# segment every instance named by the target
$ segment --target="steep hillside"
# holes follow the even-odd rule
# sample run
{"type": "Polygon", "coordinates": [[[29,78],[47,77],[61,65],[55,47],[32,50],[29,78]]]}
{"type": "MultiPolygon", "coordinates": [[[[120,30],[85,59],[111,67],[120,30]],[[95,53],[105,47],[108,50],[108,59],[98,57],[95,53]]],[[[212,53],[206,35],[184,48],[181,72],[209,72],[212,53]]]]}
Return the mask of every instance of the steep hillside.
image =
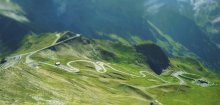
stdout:
{"type": "Polygon", "coordinates": [[[28,17],[32,22],[34,26],[44,31],[60,31],[60,30],[64,31],[68,30],[76,32],[85,34],[86,35],[90,35],[90,37],[99,37],[96,33],[101,32],[108,34],[115,33],[124,37],[126,37],[130,34],[133,35],[137,34],[141,36],[146,39],[147,38],[152,38],[150,31],[144,27],[148,27],[143,23],[144,8],[142,4],[144,0],[135,1],[131,0],[124,0],[120,1],[116,0],[107,1],[99,0],[88,1],[76,0],[68,1],[70,0],[60,0],[52,1],[54,0],[49,0],[45,2],[45,0],[37,0],[39,1],[31,0],[26,0],[22,1],[18,0],[13,0],[22,6],[27,13],[28,17]],[[34,14],[33,12],[34,9],[34,14]]]}
{"type": "Polygon", "coordinates": [[[218,73],[220,69],[220,0],[0,0],[0,105],[218,105],[220,102],[219,98],[220,90],[220,77],[218,73]]]}
{"type": "Polygon", "coordinates": [[[88,1],[76,0],[69,1],[65,0],[49,0],[45,2],[45,0],[40,0],[36,1],[32,0],[12,0],[22,6],[31,22],[31,25],[41,32],[60,31],[64,31],[68,30],[88,35],[92,38],[102,38],[100,39],[117,38],[124,39],[133,43],[131,39],[135,36],[143,40],[150,40],[155,42],[163,48],[169,56],[186,56],[200,59],[209,66],[214,68],[219,71],[220,58],[217,56],[220,51],[216,44],[218,41],[218,32],[213,34],[214,30],[218,30],[218,12],[219,6],[217,1],[211,0],[200,0],[196,1],[186,0],[140,0],[136,1],[130,0],[121,0],[123,1],[113,0],[109,1],[97,0],[88,1]],[[150,20],[152,24],[148,24],[150,20]]]}
{"type": "MultiPolygon", "coordinates": [[[[29,46],[29,49],[35,49],[35,51],[28,52],[24,52],[11,58],[9,57],[7,62],[3,64],[0,64],[1,68],[0,73],[0,82],[5,85],[0,85],[0,104],[18,104],[31,105],[43,104],[64,105],[68,104],[83,105],[87,105],[108,104],[113,105],[117,104],[122,105],[135,105],[146,104],[173,105],[178,104],[191,105],[191,103],[197,103],[200,105],[214,105],[219,103],[218,99],[212,97],[217,97],[219,94],[219,82],[220,77],[213,73],[209,72],[207,68],[195,60],[184,58],[174,58],[170,59],[170,65],[161,75],[157,75],[153,72],[145,61],[144,55],[137,53],[134,47],[104,40],[91,40],[76,34],[64,33],[54,33],[44,34],[44,37],[34,37],[28,38],[19,51],[22,51],[29,46]],[[69,36],[61,40],[55,38],[48,43],[47,36],[59,34],[64,37],[69,36]],[[27,45],[35,39],[36,43],[40,42],[37,47],[27,45]],[[208,84],[199,83],[197,79],[206,80],[208,84]]],[[[150,44],[146,44],[144,51],[154,50],[155,53],[150,60],[155,59],[156,62],[159,59],[163,59],[164,54],[161,55],[161,50],[158,46],[150,44]],[[153,49],[149,46],[154,46],[153,49]]],[[[147,55],[152,53],[143,53],[147,55]]]]}
{"type": "Polygon", "coordinates": [[[160,8],[159,12],[155,14],[148,17],[151,21],[153,23],[163,32],[169,35],[172,39],[181,44],[192,52],[194,53],[202,59],[210,66],[215,68],[218,70],[219,70],[220,58],[218,55],[220,53],[220,49],[216,46],[216,44],[211,41],[208,37],[205,32],[200,29],[200,28],[194,21],[183,15],[182,15],[172,8],[171,8],[167,5],[165,6],[160,8]]]}
{"type": "Polygon", "coordinates": [[[13,51],[20,46],[19,45],[19,44],[21,40],[22,40],[24,35],[29,31],[27,24],[29,21],[25,16],[25,14],[20,7],[20,6],[8,0],[1,0],[0,3],[0,40],[0,57],[13,51]]]}
{"type": "Polygon", "coordinates": [[[22,23],[20,23],[16,21],[6,17],[0,15],[0,25],[1,23],[0,30],[0,45],[2,48],[0,50],[1,55],[0,56],[4,56],[2,55],[7,54],[12,52],[16,50],[19,46],[20,41],[22,40],[24,36],[28,33],[30,28],[28,28],[28,26],[22,23]]]}

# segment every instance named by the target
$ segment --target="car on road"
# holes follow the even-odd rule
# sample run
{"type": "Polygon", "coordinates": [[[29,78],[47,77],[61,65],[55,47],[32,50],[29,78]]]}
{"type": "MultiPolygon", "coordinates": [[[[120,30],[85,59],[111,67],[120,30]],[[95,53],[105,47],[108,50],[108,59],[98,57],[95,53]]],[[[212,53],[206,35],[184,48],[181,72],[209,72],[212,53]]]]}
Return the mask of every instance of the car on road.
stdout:
{"type": "Polygon", "coordinates": [[[80,37],[82,35],[80,34],[76,34],[76,37],[80,37]]]}

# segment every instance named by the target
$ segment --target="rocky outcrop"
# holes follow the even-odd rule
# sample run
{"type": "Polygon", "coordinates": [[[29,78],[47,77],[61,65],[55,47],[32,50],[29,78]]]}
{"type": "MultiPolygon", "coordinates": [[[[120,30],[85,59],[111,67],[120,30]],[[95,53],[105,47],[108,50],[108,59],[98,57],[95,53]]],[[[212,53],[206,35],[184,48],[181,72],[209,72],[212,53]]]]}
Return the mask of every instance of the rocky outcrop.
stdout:
{"type": "Polygon", "coordinates": [[[135,47],[137,51],[138,52],[142,54],[145,58],[146,63],[150,65],[151,69],[157,74],[161,74],[163,70],[167,68],[169,65],[169,60],[165,53],[164,53],[160,47],[154,44],[142,44],[135,46],[135,47]]]}

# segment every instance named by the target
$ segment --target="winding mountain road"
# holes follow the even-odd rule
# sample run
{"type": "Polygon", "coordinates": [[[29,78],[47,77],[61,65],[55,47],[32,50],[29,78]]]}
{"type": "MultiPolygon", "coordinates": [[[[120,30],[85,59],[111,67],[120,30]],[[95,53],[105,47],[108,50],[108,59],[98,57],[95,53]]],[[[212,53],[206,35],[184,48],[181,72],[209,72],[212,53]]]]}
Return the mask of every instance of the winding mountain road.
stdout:
{"type": "Polygon", "coordinates": [[[60,38],[61,35],[60,34],[56,34],[56,38],[57,37],[53,42],[52,44],[43,48],[30,52],[26,53],[13,56],[9,57],[6,58],[10,59],[14,59],[9,61],[11,62],[6,62],[8,63],[4,64],[4,66],[0,66],[3,68],[1,69],[6,69],[11,67],[16,64],[17,60],[16,58],[17,58],[21,59],[23,56],[27,56],[25,58],[25,63],[28,64],[28,65],[34,63],[32,62],[36,62],[35,61],[31,59],[31,56],[37,53],[38,52],[42,51],[51,47],[56,46],[71,40],[77,38],[81,36],[80,34],[77,34],[74,36],[59,42],[57,42],[60,38]]]}
{"type": "MultiPolygon", "coordinates": [[[[65,65],[60,65],[56,66],[53,64],[48,63],[44,62],[39,62],[32,59],[31,60],[31,56],[32,56],[37,53],[44,50],[61,44],[73,39],[77,38],[81,36],[80,34],[77,34],[74,36],[59,42],[57,42],[60,38],[61,35],[60,34],[56,34],[56,38],[51,45],[45,47],[31,52],[18,55],[10,57],[8,58],[13,59],[14,59],[14,62],[3,65],[5,66],[1,66],[2,68],[6,68],[6,69],[16,64],[17,60],[21,60],[22,57],[25,56],[25,64],[30,65],[28,64],[37,63],[50,66],[56,68],[61,69],[68,72],[72,73],[76,73],[80,71],[80,69],[75,67],[72,65],[71,64],[79,62],[84,62],[88,63],[93,64],[96,71],[100,73],[104,73],[108,72],[108,68],[114,71],[131,76],[132,77],[140,77],[144,78],[147,76],[146,74],[150,75],[165,83],[166,84],[160,85],[159,85],[148,87],[148,89],[153,88],[160,86],[166,86],[170,85],[170,82],[167,81],[152,73],[147,71],[139,71],[139,75],[134,74],[122,71],[115,68],[111,66],[112,65],[100,61],[96,62],[89,60],[78,60],[70,61],[65,65]]],[[[185,85],[186,83],[180,76],[187,73],[182,71],[178,71],[171,74],[171,75],[179,80],[179,85],[185,85]]]]}
{"type": "MultiPolygon", "coordinates": [[[[90,63],[94,65],[96,71],[100,73],[105,73],[107,72],[107,68],[111,68],[110,69],[124,74],[129,75],[133,77],[146,77],[146,74],[148,74],[166,83],[171,83],[159,77],[154,74],[147,71],[139,71],[139,75],[137,75],[125,72],[122,71],[114,68],[108,64],[107,64],[103,62],[97,61],[99,62],[95,62],[88,60],[79,60],[71,61],[66,64],[67,66],[64,65],[56,66],[53,64],[46,63],[44,62],[38,62],[31,59],[31,55],[32,56],[38,52],[42,51],[43,50],[47,49],[51,47],[56,46],[60,44],[64,43],[70,40],[77,38],[81,36],[80,34],[77,34],[74,36],[59,42],[57,42],[60,38],[61,35],[60,34],[56,34],[56,38],[51,45],[45,47],[34,51],[32,52],[22,54],[11,57],[8,58],[21,58],[26,55],[25,62],[27,64],[39,63],[51,66],[57,68],[62,69],[68,72],[72,72],[73,73],[78,72],[81,70],[77,68],[72,66],[71,64],[74,63],[79,62],[83,62],[90,63]]],[[[180,80],[180,83],[178,84],[185,84],[185,81],[179,76],[185,73],[183,72],[177,72],[172,74],[172,76],[173,76],[180,80]]],[[[10,65],[6,67],[9,68],[10,66],[10,65]]],[[[14,62],[11,66],[15,64],[14,62]]]]}
{"type": "Polygon", "coordinates": [[[61,69],[68,72],[72,73],[76,73],[80,71],[79,69],[72,67],[68,67],[64,65],[55,66],[54,64],[51,64],[43,62],[38,62],[41,64],[47,65],[55,68],[61,69]]]}
{"type": "Polygon", "coordinates": [[[56,41],[58,41],[60,37],[58,36],[61,36],[56,34],[57,38],[56,39],[51,45],[40,49],[29,53],[27,53],[26,59],[26,63],[29,63],[33,61],[33,60],[30,59],[32,55],[36,54],[36,53],[49,48],[52,47],[59,45],[73,39],[77,38],[81,36],[80,34],[76,34],[76,36],[74,36],[59,42],[56,41]]]}
{"type": "Polygon", "coordinates": [[[122,71],[114,68],[108,64],[107,64],[103,62],[102,62],[98,61],[100,62],[95,62],[88,60],[74,60],[76,61],[71,61],[67,63],[67,67],[68,66],[71,68],[76,68],[71,65],[73,63],[80,62],[84,62],[93,64],[97,72],[101,73],[105,73],[107,72],[107,68],[109,68],[114,71],[119,72],[123,74],[129,75],[133,77],[146,77],[146,76],[145,72],[146,73],[164,82],[165,83],[171,83],[155,75],[154,74],[147,71],[139,71],[139,74],[141,75],[137,75],[125,72],[122,71]]]}
{"type": "Polygon", "coordinates": [[[179,84],[182,85],[186,84],[186,82],[179,76],[186,73],[182,71],[177,71],[179,72],[175,72],[171,74],[171,75],[179,80],[179,84]]]}

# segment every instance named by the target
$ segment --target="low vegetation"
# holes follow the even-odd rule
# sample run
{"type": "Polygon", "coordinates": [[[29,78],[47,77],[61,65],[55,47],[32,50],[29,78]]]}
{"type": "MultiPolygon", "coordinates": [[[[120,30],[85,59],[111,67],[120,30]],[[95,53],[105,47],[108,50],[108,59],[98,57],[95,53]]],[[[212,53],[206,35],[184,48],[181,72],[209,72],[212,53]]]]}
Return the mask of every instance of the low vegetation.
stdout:
{"type": "MultiPolygon", "coordinates": [[[[99,104],[122,105],[148,105],[153,102],[161,103],[164,105],[191,105],[195,103],[199,105],[217,105],[220,101],[216,98],[212,99],[219,96],[219,91],[220,77],[214,73],[210,72],[207,72],[208,69],[196,60],[184,58],[170,58],[170,63],[168,59],[159,47],[153,44],[139,45],[139,54],[134,47],[110,41],[95,40],[91,40],[81,37],[54,47],[53,49],[47,49],[39,52],[32,56],[31,58],[37,62],[44,62],[55,66],[55,67],[39,63],[38,68],[25,64],[25,57],[23,57],[21,61],[8,69],[0,70],[0,82],[5,85],[0,85],[0,104],[21,104],[26,105],[43,104],[64,105],[68,104],[81,105],[95,105],[99,104]],[[100,61],[104,62],[112,67],[112,68],[106,66],[107,72],[103,73],[98,73],[94,66],[92,63],[80,62],[71,63],[71,65],[81,70],[75,74],[56,67],[54,64],[61,61],[61,65],[65,65],[70,61],[76,60],[86,60],[95,62],[100,61]],[[206,78],[210,83],[215,84],[208,87],[203,87],[193,84],[193,80],[187,80],[183,78],[186,84],[180,85],[179,80],[171,75],[172,72],[183,71],[190,73],[183,76],[194,78],[206,78]],[[153,61],[153,59],[163,61],[166,66],[170,66],[158,76],[143,59],[144,56],[153,61]],[[155,58],[152,54],[157,55],[155,58]],[[137,76],[131,76],[130,74],[135,75],[137,76]],[[118,70],[111,69],[113,68],[117,69],[118,70]]],[[[46,40],[49,36],[55,34],[45,34],[45,36],[40,38],[31,36],[30,37],[28,42],[38,43],[39,47],[35,45],[27,47],[28,45],[24,44],[19,51],[21,53],[27,51],[26,48],[32,48],[28,51],[33,51],[33,49],[42,47],[51,44],[46,40]],[[47,42],[41,42],[38,40],[45,41],[47,42]],[[34,42],[30,41],[34,38],[34,42]]]]}

